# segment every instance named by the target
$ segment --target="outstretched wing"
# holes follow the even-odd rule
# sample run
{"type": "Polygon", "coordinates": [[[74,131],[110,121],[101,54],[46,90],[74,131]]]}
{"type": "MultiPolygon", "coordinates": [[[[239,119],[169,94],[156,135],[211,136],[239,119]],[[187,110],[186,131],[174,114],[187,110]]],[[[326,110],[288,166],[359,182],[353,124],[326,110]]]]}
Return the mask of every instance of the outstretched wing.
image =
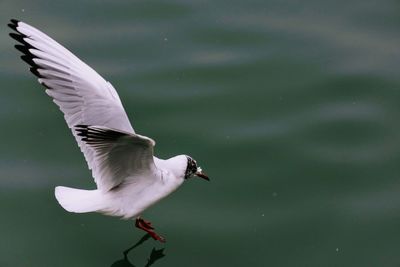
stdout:
{"type": "Polygon", "coordinates": [[[94,150],[93,162],[98,169],[99,177],[105,177],[115,182],[115,186],[127,180],[138,179],[145,176],[150,177],[156,177],[148,173],[154,174],[156,170],[153,159],[153,149],[155,142],[150,138],[136,134],[127,133],[101,126],[95,126],[79,125],[75,127],[78,136],[83,142],[94,150]]]}
{"type": "MultiPolygon", "coordinates": [[[[37,29],[23,22],[12,20],[8,26],[17,32],[9,35],[20,43],[14,46],[24,54],[20,57],[30,65],[30,71],[39,78],[38,81],[47,88],[46,92],[60,108],[69,127],[71,129],[76,125],[97,125],[114,129],[131,134],[135,133],[130,123],[117,93],[111,84],[105,80],[91,68],[83,62],[61,45],[37,29]]],[[[74,136],[86,160],[99,189],[108,190],[117,185],[117,181],[104,177],[96,162],[95,150],[84,142],[78,137],[76,132],[72,130],[74,136]]]]}

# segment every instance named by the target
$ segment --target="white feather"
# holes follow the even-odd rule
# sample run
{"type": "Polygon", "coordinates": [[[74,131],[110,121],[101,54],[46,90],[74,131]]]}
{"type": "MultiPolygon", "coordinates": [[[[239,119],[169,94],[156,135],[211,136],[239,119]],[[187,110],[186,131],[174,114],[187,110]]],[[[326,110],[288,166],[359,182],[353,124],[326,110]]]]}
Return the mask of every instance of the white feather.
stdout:
{"type": "Polygon", "coordinates": [[[93,212],[100,211],[104,206],[103,202],[103,198],[99,190],[86,190],[70,188],[68,187],[59,186],[55,188],[55,196],[60,205],[66,210],[70,212],[80,213],[93,212]]]}

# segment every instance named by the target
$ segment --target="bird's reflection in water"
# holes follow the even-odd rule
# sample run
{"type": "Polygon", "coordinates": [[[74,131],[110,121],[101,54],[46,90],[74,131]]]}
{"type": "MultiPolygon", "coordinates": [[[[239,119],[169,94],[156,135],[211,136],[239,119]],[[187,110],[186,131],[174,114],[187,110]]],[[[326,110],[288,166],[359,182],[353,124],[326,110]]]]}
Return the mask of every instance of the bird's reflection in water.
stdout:
{"type": "MultiPolygon", "coordinates": [[[[152,236],[148,235],[150,234],[145,234],[138,242],[123,252],[124,257],[120,260],[118,260],[111,265],[111,267],[137,267],[131,263],[128,258],[128,253],[135,248],[141,245],[152,236]]],[[[149,267],[151,266],[157,261],[165,256],[165,254],[163,254],[164,250],[164,248],[160,249],[155,249],[157,248],[153,247],[149,257],[145,266],[143,267],[149,267]]]]}

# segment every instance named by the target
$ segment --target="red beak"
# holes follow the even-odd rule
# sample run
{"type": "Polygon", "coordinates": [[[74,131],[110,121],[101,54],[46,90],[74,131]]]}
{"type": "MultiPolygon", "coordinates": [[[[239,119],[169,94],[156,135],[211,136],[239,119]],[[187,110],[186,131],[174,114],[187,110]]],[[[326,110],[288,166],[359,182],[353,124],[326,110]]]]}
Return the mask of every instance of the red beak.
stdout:
{"type": "Polygon", "coordinates": [[[204,173],[202,172],[196,172],[195,175],[208,181],[210,181],[209,177],[204,173]]]}

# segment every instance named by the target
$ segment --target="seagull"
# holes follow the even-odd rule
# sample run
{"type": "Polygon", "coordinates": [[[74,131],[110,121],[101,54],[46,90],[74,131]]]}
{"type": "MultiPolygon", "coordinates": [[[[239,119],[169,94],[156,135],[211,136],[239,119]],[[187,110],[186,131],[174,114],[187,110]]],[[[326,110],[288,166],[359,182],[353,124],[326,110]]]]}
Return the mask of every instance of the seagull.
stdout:
{"type": "Polygon", "coordinates": [[[125,219],[134,219],[136,227],[146,232],[155,240],[165,243],[165,238],[156,233],[153,224],[141,217],[142,212],[174,191],[186,180],[192,177],[199,177],[209,181],[207,176],[197,164],[196,160],[187,155],[180,155],[164,160],[154,156],[155,140],[135,132],[130,122],[119,97],[111,83],[103,79],[99,74],[64,47],[44,33],[32,26],[19,20],[12,19],[8,25],[13,31],[10,36],[18,42],[14,47],[24,54],[20,58],[30,65],[30,70],[38,79],[39,83],[46,88],[45,92],[49,95],[64,115],[65,120],[86,160],[95,182],[97,189],[93,190],[86,190],[60,186],[55,187],[55,196],[59,204],[68,212],[81,213],[96,212],[107,215],[121,217],[125,219]]]}

